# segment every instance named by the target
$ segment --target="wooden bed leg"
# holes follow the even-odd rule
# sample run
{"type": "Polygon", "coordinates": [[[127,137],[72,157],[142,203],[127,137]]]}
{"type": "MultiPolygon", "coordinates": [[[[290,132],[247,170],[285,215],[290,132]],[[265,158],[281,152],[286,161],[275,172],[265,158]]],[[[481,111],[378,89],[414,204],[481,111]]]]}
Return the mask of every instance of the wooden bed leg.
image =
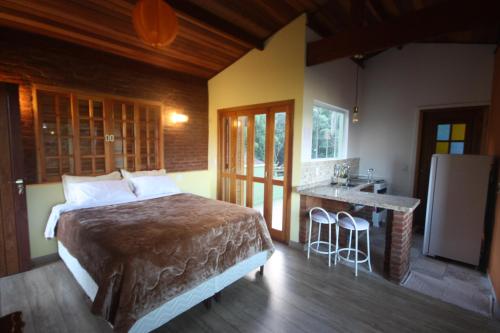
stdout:
{"type": "Polygon", "coordinates": [[[204,299],[203,303],[206,309],[209,310],[211,309],[212,303],[212,298],[209,298],[205,300],[204,299]]]}
{"type": "Polygon", "coordinates": [[[215,301],[219,303],[221,300],[221,291],[220,291],[216,293],[215,292],[214,299],[215,301]]]}
{"type": "Polygon", "coordinates": [[[264,273],[264,265],[260,266],[260,270],[259,273],[262,277],[264,273]]]}

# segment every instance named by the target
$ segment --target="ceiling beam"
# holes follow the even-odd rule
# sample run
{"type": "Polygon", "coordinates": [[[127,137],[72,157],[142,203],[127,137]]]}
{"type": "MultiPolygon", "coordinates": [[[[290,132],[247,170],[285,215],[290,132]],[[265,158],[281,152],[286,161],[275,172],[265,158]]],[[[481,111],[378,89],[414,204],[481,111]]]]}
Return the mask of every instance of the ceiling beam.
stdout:
{"type": "Polygon", "coordinates": [[[358,54],[364,54],[393,47],[399,45],[458,31],[465,31],[480,26],[494,24],[500,20],[500,0],[449,0],[437,5],[403,15],[390,22],[383,22],[363,27],[354,27],[340,32],[330,37],[308,43],[307,48],[307,65],[309,66],[358,54]]]}
{"type": "Polygon", "coordinates": [[[205,29],[241,44],[252,48],[256,48],[260,50],[264,50],[264,40],[257,37],[244,30],[232,23],[222,19],[208,11],[188,1],[182,0],[168,0],[168,4],[176,11],[177,15],[185,20],[202,27],[205,29]]]}

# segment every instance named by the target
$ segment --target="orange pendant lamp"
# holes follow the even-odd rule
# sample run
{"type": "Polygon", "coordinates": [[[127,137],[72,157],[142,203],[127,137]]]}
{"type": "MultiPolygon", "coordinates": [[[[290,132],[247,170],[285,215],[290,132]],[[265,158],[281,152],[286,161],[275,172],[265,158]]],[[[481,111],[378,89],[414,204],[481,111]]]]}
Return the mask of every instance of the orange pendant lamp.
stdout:
{"type": "Polygon", "coordinates": [[[177,17],[173,9],[166,3],[162,0],[139,0],[132,12],[132,18],[134,27],[140,39],[145,43],[156,48],[165,48],[174,41],[178,31],[178,24],[177,17]]]}

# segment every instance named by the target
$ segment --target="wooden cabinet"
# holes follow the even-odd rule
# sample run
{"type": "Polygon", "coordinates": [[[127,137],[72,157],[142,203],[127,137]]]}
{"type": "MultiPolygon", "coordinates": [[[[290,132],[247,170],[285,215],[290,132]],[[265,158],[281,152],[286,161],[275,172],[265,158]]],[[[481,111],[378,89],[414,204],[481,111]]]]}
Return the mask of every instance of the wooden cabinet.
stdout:
{"type": "Polygon", "coordinates": [[[107,96],[105,97],[89,95],[81,93],[44,89],[38,89],[34,91],[38,158],[38,176],[39,182],[59,181],[61,176],[66,173],[77,175],[98,175],[122,168],[132,171],[162,168],[161,148],[162,144],[161,128],[161,103],[138,101],[107,96]]]}

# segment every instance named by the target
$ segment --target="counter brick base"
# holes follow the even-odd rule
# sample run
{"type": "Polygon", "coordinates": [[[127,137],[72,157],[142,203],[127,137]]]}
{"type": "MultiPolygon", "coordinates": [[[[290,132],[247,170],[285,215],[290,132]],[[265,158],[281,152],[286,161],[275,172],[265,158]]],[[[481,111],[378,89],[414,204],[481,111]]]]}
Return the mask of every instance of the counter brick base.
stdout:
{"type": "MultiPolygon", "coordinates": [[[[388,210],[385,246],[384,263],[384,272],[387,278],[394,282],[399,283],[403,281],[409,272],[410,266],[410,255],[412,239],[412,231],[413,213],[388,210]]],[[[342,211],[350,211],[350,204],[333,200],[301,195],[300,204],[300,219],[299,242],[305,244],[308,236],[309,216],[309,210],[314,207],[321,207],[328,211],[335,212],[342,211]]],[[[321,240],[327,240],[326,224],[322,229],[321,240]]],[[[316,222],[313,226],[312,236],[317,235],[317,225],[316,222]]],[[[342,246],[346,237],[342,233],[340,236],[340,245],[342,246]]],[[[350,212],[354,215],[366,218],[369,217],[361,212],[362,214],[350,212]]]]}
{"type": "Polygon", "coordinates": [[[385,260],[384,267],[389,278],[395,282],[401,283],[409,272],[410,266],[410,261],[412,237],[412,231],[413,213],[407,213],[395,211],[388,211],[388,222],[386,232],[386,237],[385,260]]]}

